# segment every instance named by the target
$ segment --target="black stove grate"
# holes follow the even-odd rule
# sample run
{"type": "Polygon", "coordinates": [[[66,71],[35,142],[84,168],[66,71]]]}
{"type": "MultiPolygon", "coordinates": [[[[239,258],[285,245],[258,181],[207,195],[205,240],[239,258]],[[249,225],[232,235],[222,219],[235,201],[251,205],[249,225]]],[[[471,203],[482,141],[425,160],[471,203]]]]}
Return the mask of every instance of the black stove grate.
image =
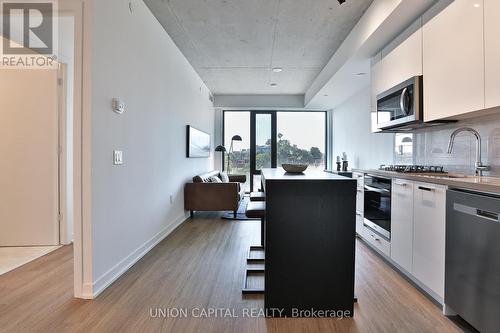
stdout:
{"type": "Polygon", "coordinates": [[[388,171],[404,173],[436,173],[441,174],[446,173],[443,166],[435,166],[415,165],[381,165],[380,170],[384,171],[388,171]]]}

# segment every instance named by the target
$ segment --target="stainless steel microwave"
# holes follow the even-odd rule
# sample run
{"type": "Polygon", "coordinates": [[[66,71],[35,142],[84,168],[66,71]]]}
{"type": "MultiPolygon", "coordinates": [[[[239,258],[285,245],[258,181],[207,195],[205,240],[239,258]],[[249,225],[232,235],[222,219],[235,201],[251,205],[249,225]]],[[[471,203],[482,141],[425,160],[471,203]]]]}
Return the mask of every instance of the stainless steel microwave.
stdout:
{"type": "Polygon", "coordinates": [[[409,129],[413,128],[423,122],[423,76],[416,76],[400,84],[377,96],[377,122],[378,128],[382,130],[409,129]]]}

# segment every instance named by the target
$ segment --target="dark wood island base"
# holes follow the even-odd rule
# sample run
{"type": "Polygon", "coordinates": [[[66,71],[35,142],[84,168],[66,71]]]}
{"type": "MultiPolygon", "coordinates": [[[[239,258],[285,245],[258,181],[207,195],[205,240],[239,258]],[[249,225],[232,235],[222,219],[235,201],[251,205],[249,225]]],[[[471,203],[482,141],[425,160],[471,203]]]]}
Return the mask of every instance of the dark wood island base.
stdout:
{"type": "Polygon", "coordinates": [[[356,180],[323,172],[307,171],[303,174],[295,175],[286,174],[283,169],[262,169],[262,175],[266,198],[266,225],[265,299],[265,313],[272,313],[274,317],[350,317],[354,315],[355,225],[356,180]]]}

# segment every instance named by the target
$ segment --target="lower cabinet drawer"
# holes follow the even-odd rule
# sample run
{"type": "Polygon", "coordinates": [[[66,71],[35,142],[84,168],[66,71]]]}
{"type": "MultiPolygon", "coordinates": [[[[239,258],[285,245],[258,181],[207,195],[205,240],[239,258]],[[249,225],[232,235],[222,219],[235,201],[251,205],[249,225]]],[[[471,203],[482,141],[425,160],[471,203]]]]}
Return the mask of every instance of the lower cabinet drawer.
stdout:
{"type": "Polygon", "coordinates": [[[390,257],[390,242],[385,239],[373,231],[369,228],[365,226],[364,228],[363,237],[366,241],[381,252],[388,257],[390,257]]]}

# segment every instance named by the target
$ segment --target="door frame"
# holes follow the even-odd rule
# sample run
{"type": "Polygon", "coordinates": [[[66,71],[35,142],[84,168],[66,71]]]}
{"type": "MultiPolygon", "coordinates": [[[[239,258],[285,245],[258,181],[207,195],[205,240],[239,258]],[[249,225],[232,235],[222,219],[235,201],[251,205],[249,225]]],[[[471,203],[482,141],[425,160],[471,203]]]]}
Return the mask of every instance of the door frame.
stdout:
{"type": "Polygon", "coordinates": [[[271,168],[277,168],[277,113],[272,111],[254,111],[250,113],[250,191],[253,192],[254,190],[254,176],[261,174],[261,170],[256,170],[256,121],[257,115],[262,114],[271,116],[271,168]]]}
{"type": "Polygon", "coordinates": [[[64,63],[59,63],[57,83],[58,87],[58,148],[57,146],[58,152],[58,201],[59,205],[58,210],[59,238],[59,245],[67,245],[71,243],[71,240],[67,238],[68,220],[68,212],[66,208],[68,203],[67,182],[67,174],[68,170],[67,159],[67,128],[67,105],[68,101],[67,90],[67,65],[64,63]]]}
{"type": "Polygon", "coordinates": [[[92,20],[90,13],[92,4],[90,0],[68,0],[58,2],[59,11],[60,15],[71,15],[74,19],[74,57],[73,100],[68,102],[73,102],[73,234],[73,244],[74,298],[90,299],[94,298],[93,291],[93,267],[91,204],[91,134],[91,117],[92,109],[91,86],[92,20]]]}
{"type": "Polygon", "coordinates": [[[75,247],[74,251],[75,255],[75,298],[94,299],[93,256],[92,215],[92,82],[92,54],[93,50],[92,37],[92,1],[86,0],[75,0],[75,24],[75,80],[74,147],[74,190],[75,196],[74,201],[75,205],[74,210],[75,222],[74,229],[75,247]]]}

